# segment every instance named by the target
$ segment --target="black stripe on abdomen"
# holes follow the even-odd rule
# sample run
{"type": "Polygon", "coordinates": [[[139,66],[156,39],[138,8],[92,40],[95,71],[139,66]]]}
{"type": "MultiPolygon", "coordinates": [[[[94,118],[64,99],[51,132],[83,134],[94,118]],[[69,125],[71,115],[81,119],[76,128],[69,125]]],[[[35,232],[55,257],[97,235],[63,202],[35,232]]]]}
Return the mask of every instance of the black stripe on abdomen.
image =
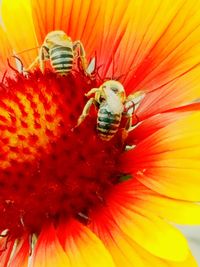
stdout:
{"type": "Polygon", "coordinates": [[[67,72],[66,73],[71,71],[73,64],[73,53],[72,49],[68,47],[57,46],[53,48],[52,48],[50,52],[50,56],[51,64],[55,71],[61,73],[67,72]]]}

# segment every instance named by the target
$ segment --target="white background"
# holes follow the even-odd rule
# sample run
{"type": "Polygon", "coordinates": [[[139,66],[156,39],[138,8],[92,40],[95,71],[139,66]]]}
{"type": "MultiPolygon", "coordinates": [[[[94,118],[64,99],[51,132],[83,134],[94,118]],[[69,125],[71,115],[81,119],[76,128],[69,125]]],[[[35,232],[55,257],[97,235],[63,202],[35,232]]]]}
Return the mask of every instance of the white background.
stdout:
{"type": "MultiPolygon", "coordinates": [[[[191,249],[194,256],[197,260],[198,262],[198,266],[200,266],[200,226],[188,227],[190,226],[182,226],[178,228],[184,233],[184,234],[187,238],[191,249]]],[[[188,267],[190,267],[189,265],[188,267]]]]}

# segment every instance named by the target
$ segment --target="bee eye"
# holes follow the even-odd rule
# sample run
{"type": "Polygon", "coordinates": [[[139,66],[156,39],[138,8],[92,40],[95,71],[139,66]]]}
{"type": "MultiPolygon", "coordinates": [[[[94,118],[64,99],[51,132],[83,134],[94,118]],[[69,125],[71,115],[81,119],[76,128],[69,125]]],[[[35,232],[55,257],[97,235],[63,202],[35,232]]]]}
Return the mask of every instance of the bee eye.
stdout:
{"type": "Polygon", "coordinates": [[[111,87],[111,90],[115,93],[119,92],[118,91],[118,89],[116,88],[111,87]]]}

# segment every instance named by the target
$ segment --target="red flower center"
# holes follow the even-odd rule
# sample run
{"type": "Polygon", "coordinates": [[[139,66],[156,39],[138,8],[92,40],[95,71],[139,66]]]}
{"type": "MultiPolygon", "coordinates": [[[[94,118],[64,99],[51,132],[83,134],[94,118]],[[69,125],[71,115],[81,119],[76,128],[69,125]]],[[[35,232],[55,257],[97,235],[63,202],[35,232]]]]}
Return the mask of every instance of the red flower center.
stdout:
{"type": "Polygon", "coordinates": [[[109,191],[114,184],[118,183],[121,176],[119,158],[123,150],[120,131],[116,135],[111,141],[102,141],[96,133],[96,121],[97,113],[93,107],[90,115],[79,127],[75,127],[78,119],[87,100],[84,94],[94,87],[98,86],[97,82],[79,73],[62,77],[58,76],[54,73],[48,72],[44,75],[37,71],[26,78],[20,75],[16,81],[9,81],[9,90],[0,90],[0,128],[1,132],[0,143],[0,231],[7,229],[11,236],[18,237],[25,231],[32,233],[38,233],[46,219],[56,224],[58,220],[74,217],[81,221],[89,216],[91,210],[103,204],[109,191]]]}

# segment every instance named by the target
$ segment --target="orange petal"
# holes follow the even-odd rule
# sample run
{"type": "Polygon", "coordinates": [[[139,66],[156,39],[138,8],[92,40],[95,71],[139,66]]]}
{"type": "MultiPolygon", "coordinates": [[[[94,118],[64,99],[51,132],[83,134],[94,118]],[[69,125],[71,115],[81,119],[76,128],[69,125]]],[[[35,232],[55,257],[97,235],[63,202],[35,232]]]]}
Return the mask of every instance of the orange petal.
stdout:
{"type": "Polygon", "coordinates": [[[200,96],[199,78],[200,70],[200,66],[190,71],[184,75],[174,80],[168,84],[162,86],[157,90],[156,90],[151,93],[147,94],[147,95],[140,105],[137,110],[137,114],[140,120],[147,118],[155,114],[172,109],[177,106],[181,106],[199,98],[200,96]]]}
{"type": "Polygon", "coordinates": [[[34,250],[31,267],[61,267],[65,267],[72,266],[67,256],[61,246],[56,236],[56,234],[55,229],[51,226],[44,229],[43,230],[40,234],[34,250]]]}
{"type": "Polygon", "coordinates": [[[91,222],[89,226],[94,233],[100,238],[107,248],[112,256],[115,262],[116,267],[126,266],[128,267],[132,267],[134,262],[134,266],[146,267],[144,260],[140,256],[135,249],[138,245],[128,238],[124,232],[119,229],[115,222],[113,217],[110,213],[106,207],[100,210],[100,212],[94,213],[91,216],[91,222]]]}
{"type": "Polygon", "coordinates": [[[199,1],[194,0],[192,1],[176,1],[175,5],[172,0],[165,1],[155,1],[155,2],[145,6],[144,2],[140,2],[142,12],[140,14],[138,21],[138,27],[134,32],[134,27],[133,29],[136,46],[136,50],[132,49],[134,59],[134,63],[140,64],[127,84],[131,86],[135,89],[148,88],[148,90],[159,87],[180,76],[200,62],[199,51],[200,26],[199,11],[200,5],[199,1]]]}
{"type": "Polygon", "coordinates": [[[200,119],[200,112],[192,112],[187,115],[180,118],[180,119],[156,131],[140,142],[138,144],[134,149],[126,153],[124,157],[124,162],[126,162],[126,169],[130,171],[132,170],[134,176],[148,187],[157,192],[173,198],[192,201],[200,201],[200,195],[199,181],[200,173],[199,161],[200,153],[200,127],[198,122],[200,119]]]}
{"type": "Polygon", "coordinates": [[[9,71],[8,67],[7,60],[12,52],[12,49],[10,44],[7,38],[5,31],[0,26],[0,36],[1,40],[0,45],[0,80],[1,80],[4,73],[7,69],[7,73],[9,71]]]}
{"type": "Polygon", "coordinates": [[[8,243],[5,247],[5,242],[4,238],[0,238],[0,248],[2,251],[0,253],[0,266],[3,267],[7,267],[7,265],[9,261],[13,248],[15,242],[14,240],[9,242],[8,243]]]}
{"type": "MultiPolygon", "coordinates": [[[[8,38],[8,39],[11,44],[13,48],[13,53],[17,54],[27,49],[33,48],[37,47],[37,41],[35,36],[34,27],[32,19],[30,6],[28,1],[18,0],[14,1],[10,0],[3,0],[1,4],[3,22],[8,38]]],[[[37,55],[37,50],[31,50],[31,51],[20,54],[20,57],[25,65],[28,66],[34,59],[37,55]]],[[[12,55],[10,53],[10,58],[12,55]]]]}
{"type": "Polygon", "coordinates": [[[71,37],[73,41],[80,39],[85,47],[86,52],[88,57],[93,56],[101,40],[102,34],[99,35],[99,29],[101,28],[103,16],[105,15],[105,2],[104,0],[100,2],[90,0],[86,1],[78,0],[68,0],[70,1],[61,0],[57,1],[53,0],[48,1],[42,0],[39,2],[35,0],[31,0],[32,11],[34,22],[35,30],[40,44],[42,44],[47,33],[54,30],[63,30],[71,37]]]}
{"type": "Polygon", "coordinates": [[[178,120],[188,115],[188,113],[176,112],[169,112],[161,114],[156,114],[156,115],[144,120],[139,124],[137,126],[134,130],[129,132],[129,134],[128,139],[135,144],[137,144],[148,137],[149,137],[157,131],[178,120]]]}
{"type": "Polygon", "coordinates": [[[71,264],[71,266],[82,267],[99,267],[103,266],[108,267],[113,267],[115,266],[113,262],[112,258],[107,250],[99,239],[87,228],[78,222],[73,220],[65,224],[59,225],[58,232],[59,240],[64,248],[71,264]]]}
{"type": "Polygon", "coordinates": [[[12,259],[9,264],[9,267],[14,267],[18,266],[23,267],[27,267],[28,265],[29,251],[30,249],[29,244],[30,246],[29,241],[27,237],[24,237],[20,242],[17,247],[17,249],[12,258],[12,259]]]}
{"type": "Polygon", "coordinates": [[[100,215],[92,218],[90,227],[95,233],[102,240],[112,256],[115,262],[116,267],[126,266],[128,267],[132,267],[134,262],[135,266],[145,267],[146,266],[143,260],[140,256],[135,249],[134,245],[130,241],[130,240],[115,224],[111,215],[107,214],[105,210],[102,210],[100,215]]]}
{"type": "Polygon", "coordinates": [[[103,65],[100,73],[104,77],[112,77],[113,67],[115,76],[122,74],[127,74],[121,79],[126,86],[128,92],[144,89],[151,90],[161,86],[182,75],[200,62],[200,49],[199,45],[200,37],[200,27],[199,12],[200,4],[197,0],[191,1],[176,1],[170,0],[164,1],[160,0],[149,3],[149,4],[144,1],[132,1],[126,2],[122,1],[118,1],[117,6],[115,1],[111,1],[106,5],[103,18],[101,21],[102,25],[99,31],[102,40],[97,48],[97,58],[99,58],[99,63],[103,65]],[[132,69],[131,73],[126,73],[131,70],[132,69]]]}
{"type": "Polygon", "coordinates": [[[122,192],[123,198],[126,193],[126,199],[134,205],[136,205],[144,210],[150,211],[159,217],[178,224],[183,224],[200,225],[200,205],[195,203],[169,198],[159,194],[146,187],[142,184],[136,180],[132,179],[120,184],[118,187],[118,194],[120,197],[120,192],[122,192]]]}
{"type": "Polygon", "coordinates": [[[114,190],[107,201],[106,206],[108,210],[108,214],[110,214],[113,219],[114,225],[120,229],[124,233],[132,240],[140,246],[155,256],[162,258],[166,260],[177,261],[183,261],[187,258],[188,254],[188,249],[187,242],[179,231],[168,224],[153,213],[142,208],[138,206],[130,200],[126,193],[127,192],[119,191],[116,186],[116,190],[114,190]]]}
{"type": "MultiPolygon", "coordinates": [[[[168,96],[171,87],[178,88],[182,88],[180,95],[177,88],[172,96],[176,96],[175,103],[181,103],[186,101],[186,93],[188,101],[199,95],[198,84],[199,68],[195,69],[193,68],[199,64],[199,40],[200,32],[199,10],[200,2],[195,0],[189,1],[178,0],[175,4],[173,0],[162,1],[160,0],[152,3],[150,5],[142,1],[138,2],[133,1],[125,2],[121,0],[117,2],[113,0],[99,3],[92,1],[71,0],[67,2],[63,0],[46,2],[45,0],[39,1],[31,0],[32,11],[34,20],[34,24],[40,44],[42,43],[46,34],[50,31],[57,29],[61,29],[67,32],[71,36],[73,40],[80,39],[83,43],[89,56],[97,52],[97,57],[99,65],[103,64],[100,73],[103,77],[108,76],[112,77],[114,69],[115,76],[125,73],[123,80],[129,92],[141,89],[151,90],[168,84],[168,88],[162,88],[168,96]],[[133,71],[128,74],[128,72],[131,68],[133,71]],[[193,84],[189,81],[193,80],[193,84]],[[191,85],[187,85],[188,81],[191,85]]],[[[3,11],[5,22],[7,13],[3,11]]],[[[28,24],[33,24],[28,17],[28,24]]],[[[22,14],[21,10],[16,14],[22,14]]],[[[29,11],[28,1],[27,8],[29,11]]],[[[166,103],[169,101],[162,101],[166,103]]]]}
{"type": "Polygon", "coordinates": [[[196,102],[186,105],[178,107],[176,107],[172,109],[165,111],[166,112],[182,112],[195,111],[199,111],[200,109],[200,102],[196,102]]]}
{"type": "MultiPolygon", "coordinates": [[[[173,0],[162,1],[160,0],[154,2],[149,5],[143,1],[137,2],[133,1],[125,2],[121,0],[117,2],[113,0],[99,3],[92,1],[71,0],[67,2],[63,0],[58,1],[52,0],[48,3],[44,0],[40,1],[31,0],[31,4],[35,28],[40,45],[42,43],[46,34],[50,31],[60,29],[64,30],[74,40],[81,39],[90,58],[97,51],[97,59],[99,65],[103,64],[99,71],[103,78],[125,74],[122,80],[126,86],[128,92],[144,89],[150,91],[156,88],[161,88],[163,93],[160,96],[162,100],[159,111],[179,105],[186,102],[199,97],[199,76],[200,68],[197,67],[200,61],[199,53],[200,29],[199,13],[200,2],[195,0],[188,1],[178,0],[175,4],[173,0]]],[[[150,98],[152,105],[148,113],[153,114],[157,108],[158,100],[160,103],[159,92],[151,95],[138,112],[143,117],[150,98]]]]}

